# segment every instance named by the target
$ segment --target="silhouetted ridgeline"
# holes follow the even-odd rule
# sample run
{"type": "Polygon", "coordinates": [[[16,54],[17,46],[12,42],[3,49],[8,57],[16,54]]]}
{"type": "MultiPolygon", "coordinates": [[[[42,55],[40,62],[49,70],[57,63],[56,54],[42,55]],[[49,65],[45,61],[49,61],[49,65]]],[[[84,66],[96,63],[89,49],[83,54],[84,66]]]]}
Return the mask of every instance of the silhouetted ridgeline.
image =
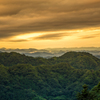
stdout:
{"type": "MultiPolygon", "coordinates": [[[[94,88],[90,91],[94,91],[96,95],[96,98],[99,98],[99,93],[100,92],[96,91],[98,87],[93,87],[96,85],[100,82],[100,59],[99,59],[88,53],[84,52],[69,52],[59,57],[55,57],[48,59],[42,58],[40,57],[36,58],[30,57],[13,52],[9,53],[3,52],[1,53],[0,54],[0,99],[3,100],[76,100],[76,96],[77,92],[81,92],[83,83],[84,84],[87,84],[89,87],[89,89],[94,88]]],[[[93,99],[96,100],[98,99],[93,99]]]]}

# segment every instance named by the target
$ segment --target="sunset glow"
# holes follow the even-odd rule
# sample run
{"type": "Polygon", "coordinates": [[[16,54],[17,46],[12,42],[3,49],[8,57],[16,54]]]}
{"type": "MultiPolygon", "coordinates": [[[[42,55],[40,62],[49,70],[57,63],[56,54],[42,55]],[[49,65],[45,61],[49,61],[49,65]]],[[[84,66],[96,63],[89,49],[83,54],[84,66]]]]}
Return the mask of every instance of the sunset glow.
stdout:
{"type": "Polygon", "coordinates": [[[64,1],[58,0],[52,1],[54,0],[40,0],[36,1],[28,0],[23,0],[21,1],[17,0],[11,1],[13,0],[1,0],[0,3],[0,8],[2,9],[0,12],[0,48],[4,47],[7,48],[37,48],[41,49],[46,48],[56,48],[83,47],[100,47],[100,0],[87,0],[78,1],[76,0],[72,1],[68,0],[64,1]]]}

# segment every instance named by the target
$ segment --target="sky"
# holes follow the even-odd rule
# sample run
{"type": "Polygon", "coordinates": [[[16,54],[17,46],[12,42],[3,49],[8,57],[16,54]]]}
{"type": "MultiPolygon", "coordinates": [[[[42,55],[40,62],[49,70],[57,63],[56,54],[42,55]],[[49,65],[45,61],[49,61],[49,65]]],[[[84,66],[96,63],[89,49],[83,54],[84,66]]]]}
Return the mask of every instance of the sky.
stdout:
{"type": "Polygon", "coordinates": [[[35,48],[39,49],[48,48],[61,48],[80,47],[100,47],[100,0],[0,0],[0,48],[4,48],[2,47],[9,48],[35,48]]]}

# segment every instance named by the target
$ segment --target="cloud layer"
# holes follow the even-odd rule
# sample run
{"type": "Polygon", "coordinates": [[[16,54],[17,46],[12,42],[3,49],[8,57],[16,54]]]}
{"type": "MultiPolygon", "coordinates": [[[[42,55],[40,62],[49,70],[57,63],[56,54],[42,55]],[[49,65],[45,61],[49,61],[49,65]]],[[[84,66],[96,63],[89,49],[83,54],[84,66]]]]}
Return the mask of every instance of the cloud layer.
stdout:
{"type": "Polygon", "coordinates": [[[49,34],[41,35],[37,37],[33,38],[33,40],[53,40],[60,39],[65,36],[67,36],[67,34],[63,33],[58,33],[54,34],[49,34]]]}
{"type": "Polygon", "coordinates": [[[100,37],[100,33],[96,34],[86,35],[80,38],[81,39],[89,39],[93,38],[100,37]]]}
{"type": "MultiPolygon", "coordinates": [[[[74,1],[68,0],[0,0],[0,39],[3,39],[11,37],[22,34],[38,32],[49,32],[53,31],[79,29],[85,28],[100,27],[100,0],[80,0],[82,1],[76,0],[72,0],[74,1]]],[[[35,39],[40,39],[51,38],[55,39],[55,37],[60,38],[60,36],[62,37],[65,34],[61,33],[59,34],[54,34],[53,36],[49,34],[45,35],[46,36],[41,36],[35,39]],[[64,34],[63,35],[59,35],[62,34],[64,34]]]]}

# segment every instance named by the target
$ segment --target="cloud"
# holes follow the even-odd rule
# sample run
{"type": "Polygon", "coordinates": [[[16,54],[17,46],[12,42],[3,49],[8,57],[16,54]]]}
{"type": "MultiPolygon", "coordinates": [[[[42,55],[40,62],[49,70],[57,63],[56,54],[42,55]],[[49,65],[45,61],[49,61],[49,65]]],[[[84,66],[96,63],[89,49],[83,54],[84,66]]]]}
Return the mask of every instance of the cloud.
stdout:
{"type": "Polygon", "coordinates": [[[85,36],[80,39],[86,39],[95,38],[97,36],[85,36]]]}
{"type": "Polygon", "coordinates": [[[88,39],[95,38],[100,36],[100,32],[99,34],[93,34],[84,36],[79,39],[88,39]]]}
{"type": "Polygon", "coordinates": [[[3,9],[1,10],[0,11],[0,39],[8,38],[14,36],[22,34],[38,32],[43,32],[64,30],[88,28],[95,27],[100,27],[100,0],[80,0],[82,1],[76,0],[72,0],[74,1],[68,0],[46,0],[7,0],[0,0],[0,9],[3,9]]]}
{"type": "Polygon", "coordinates": [[[10,40],[7,42],[27,42],[29,40],[23,39],[20,39],[16,40],[10,40]]]}
{"type": "Polygon", "coordinates": [[[68,35],[64,33],[63,33],[57,33],[53,34],[49,34],[41,35],[32,39],[36,40],[54,40],[63,38],[63,37],[68,35]]]}

